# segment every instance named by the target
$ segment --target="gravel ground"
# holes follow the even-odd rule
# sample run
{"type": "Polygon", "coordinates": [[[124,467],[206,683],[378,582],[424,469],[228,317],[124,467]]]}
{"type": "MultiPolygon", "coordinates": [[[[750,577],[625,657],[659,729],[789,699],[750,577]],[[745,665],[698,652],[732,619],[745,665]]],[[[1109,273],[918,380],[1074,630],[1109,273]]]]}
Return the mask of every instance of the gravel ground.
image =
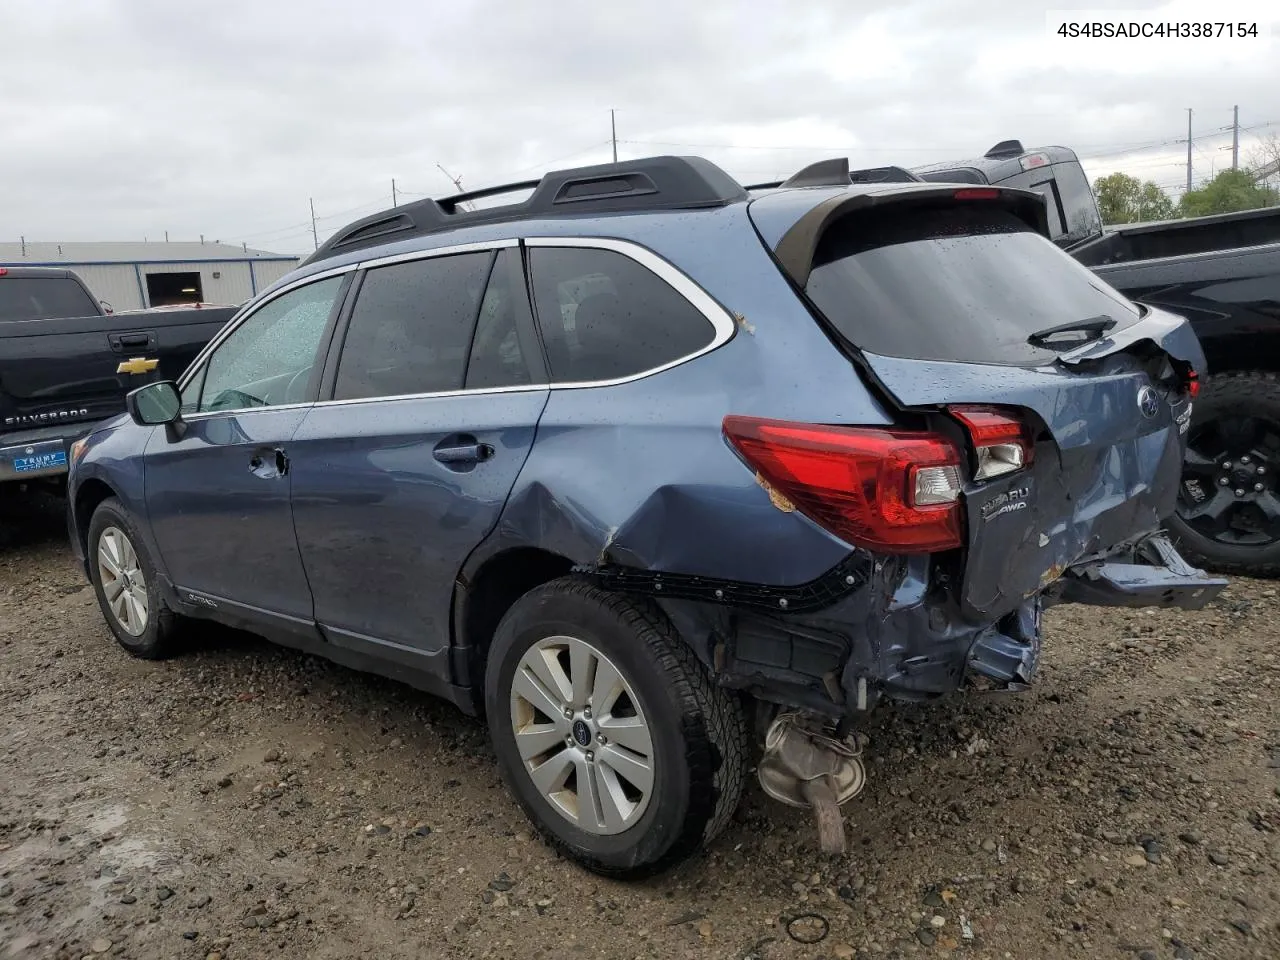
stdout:
{"type": "Polygon", "coordinates": [[[60,502],[5,496],[0,524],[0,957],[246,958],[251,957],[747,957],[1232,958],[1280,958],[1280,599],[1270,583],[1239,580],[1213,608],[1197,614],[1059,609],[1049,617],[1045,669],[1035,691],[1015,697],[974,696],[878,715],[872,723],[868,787],[846,809],[852,853],[838,862],[820,856],[809,820],[750,791],[734,823],[707,854],[656,880],[632,886],[601,880],[561,860],[538,840],[500,783],[482,725],[421,694],[220,629],[200,630],[188,655],[160,664],[134,661],[115,646],[66,546],[60,502]]]}

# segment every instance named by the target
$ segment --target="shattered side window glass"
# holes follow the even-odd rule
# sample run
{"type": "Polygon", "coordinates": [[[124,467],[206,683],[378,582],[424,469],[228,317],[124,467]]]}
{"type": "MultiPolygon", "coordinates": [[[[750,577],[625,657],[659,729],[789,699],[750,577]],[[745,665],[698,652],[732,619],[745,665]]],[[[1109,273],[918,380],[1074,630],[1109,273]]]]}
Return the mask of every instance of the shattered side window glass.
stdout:
{"type": "Polygon", "coordinates": [[[529,251],[533,290],[553,383],[592,382],[622,378],[654,369],[702,350],[714,338],[715,330],[709,320],[670,285],[631,258],[617,252],[597,249],[540,247],[529,251]]]}

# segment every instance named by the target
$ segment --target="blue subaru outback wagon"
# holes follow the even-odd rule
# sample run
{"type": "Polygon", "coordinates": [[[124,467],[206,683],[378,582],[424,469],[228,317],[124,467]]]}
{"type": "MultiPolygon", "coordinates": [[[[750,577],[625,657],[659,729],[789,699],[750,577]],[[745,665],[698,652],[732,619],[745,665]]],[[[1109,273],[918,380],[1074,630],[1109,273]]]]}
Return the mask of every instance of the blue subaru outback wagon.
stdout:
{"type": "Polygon", "coordinates": [[[1049,242],[1042,197],[1025,191],[940,183],[851,184],[847,161],[823,161],[768,189],[748,189],[702,158],[660,157],[546,174],[542,180],[394,208],[343,228],[299,268],[242,308],[177,382],[152,383],[129,395],[128,411],[73,447],[68,516],[72,539],[118,643],[140,658],[172,651],[187,618],[210,619],[438,694],[485,719],[508,788],[548,839],[593,871],[634,878],[684,859],[727,824],[751,768],[768,795],[813,810],[824,849],[842,848],[840,809],[865,783],[858,721],[881,702],[931,698],[965,686],[1018,690],[1032,681],[1041,651],[1041,610],[1053,602],[1200,608],[1226,585],[1185,564],[1159,530],[1173,508],[1202,351],[1184,319],[1130,302],[1049,242]],[[467,201],[518,191],[512,202],[467,210],[467,201]]]}

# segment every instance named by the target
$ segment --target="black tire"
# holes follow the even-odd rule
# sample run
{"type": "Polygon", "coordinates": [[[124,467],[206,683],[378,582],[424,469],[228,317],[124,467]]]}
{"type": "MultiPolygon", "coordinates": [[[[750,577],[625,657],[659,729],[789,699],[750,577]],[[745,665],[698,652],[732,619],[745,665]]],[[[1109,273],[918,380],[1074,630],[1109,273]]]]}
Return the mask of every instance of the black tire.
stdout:
{"type": "Polygon", "coordinates": [[[740,799],[746,771],[747,731],[739,697],[714,685],[702,666],[658,609],[604,591],[580,578],[564,577],[536,588],[514,603],[499,625],[486,663],[484,707],[503,779],[549,844],[593,872],[617,878],[635,879],[661,872],[692,855],[726,826],[740,799]],[[628,829],[612,835],[597,835],[581,829],[556,811],[535,786],[519,754],[511,724],[511,689],[521,657],[538,641],[560,634],[580,638],[608,656],[637,694],[652,735],[654,751],[654,786],[642,817],[628,829]]]}
{"type": "MultiPolygon", "coordinates": [[[[1219,374],[1204,380],[1199,397],[1195,401],[1190,436],[1193,441],[1200,429],[1220,418],[1249,416],[1263,419],[1280,426],[1280,377],[1273,373],[1254,371],[1238,371],[1219,374]]],[[[1190,561],[1215,572],[1260,577],[1280,577],[1280,540],[1258,545],[1243,545],[1224,543],[1197,530],[1176,514],[1167,521],[1168,530],[1175,538],[1180,551],[1190,561]]],[[[1271,474],[1262,478],[1272,490],[1276,490],[1277,478],[1273,469],[1271,474]]]]}
{"type": "Polygon", "coordinates": [[[118,500],[109,497],[97,507],[90,521],[87,539],[87,554],[93,587],[105,620],[119,644],[131,655],[144,659],[160,659],[173,654],[175,645],[174,636],[179,625],[179,617],[167,606],[159,589],[156,568],[130,518],[118,500]],[[147,615],[145,626],[137,636],[132,635],[120,622],[107,599],[98,559],[102,534],[111,529],[119,530],[127,539],[135,554],[145,582],[143,587],[147,601],[147,615]]]}

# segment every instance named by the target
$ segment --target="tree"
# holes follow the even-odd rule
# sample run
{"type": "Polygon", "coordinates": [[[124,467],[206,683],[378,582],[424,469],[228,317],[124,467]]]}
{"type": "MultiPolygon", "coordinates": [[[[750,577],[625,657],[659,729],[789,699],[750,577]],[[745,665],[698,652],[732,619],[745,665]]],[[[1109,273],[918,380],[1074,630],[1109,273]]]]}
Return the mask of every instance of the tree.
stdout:
{"type": "Polygon", "coordinates": [[[1097,179],[1094,188],[1104,224],[1113,224],[1141,222],[1170,219],[1178,215],[1174,204],[1154,182],[1142,182],[1133,176],[1120,172],[1097,179]]]}
{"type": "Polygon", "coordinates": [[[1260,208],[1275,205],[1280,199],[1277,190],[1255,182],[1255,174],[1248,170],[1240,169],[1236,170],[1226,169],[1217,174],[1212,180],[1200,187],[1184,194],[1180,206],[1182,215],[1190,217],[1227,213],[1260,208]]]}

